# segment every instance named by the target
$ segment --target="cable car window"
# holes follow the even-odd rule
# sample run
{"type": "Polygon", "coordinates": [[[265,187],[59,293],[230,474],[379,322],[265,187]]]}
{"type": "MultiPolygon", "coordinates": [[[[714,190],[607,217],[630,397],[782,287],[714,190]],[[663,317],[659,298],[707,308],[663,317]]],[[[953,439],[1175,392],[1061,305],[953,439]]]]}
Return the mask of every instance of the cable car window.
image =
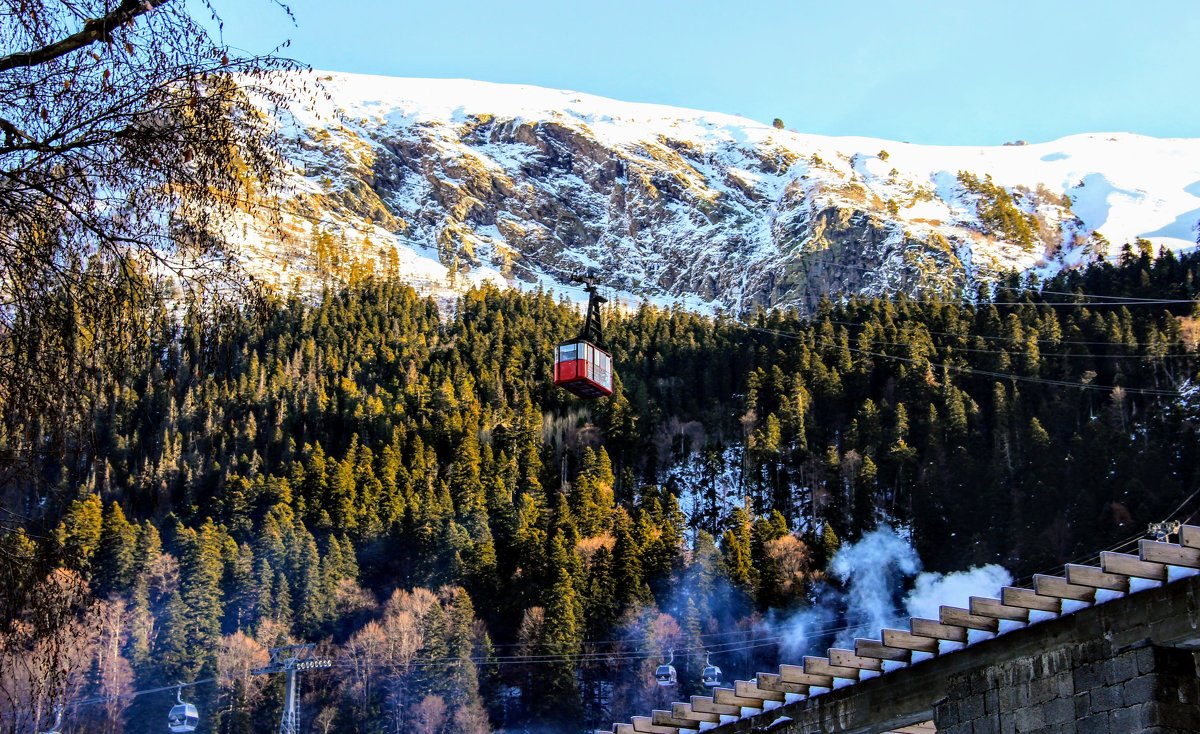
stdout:
{"type": "Polygon", "coordinates": [[[598,352],[598,372],[596,381],[606,388],[611,389],[612,384],[611,377],[611,357],[603,352],[598,352]]]}
{"type": "Polygon", "coordinates": [[[570,361],[576,359],[576,344],[573,343],[560,346],[560,352],[559,361],[570,361]]]}

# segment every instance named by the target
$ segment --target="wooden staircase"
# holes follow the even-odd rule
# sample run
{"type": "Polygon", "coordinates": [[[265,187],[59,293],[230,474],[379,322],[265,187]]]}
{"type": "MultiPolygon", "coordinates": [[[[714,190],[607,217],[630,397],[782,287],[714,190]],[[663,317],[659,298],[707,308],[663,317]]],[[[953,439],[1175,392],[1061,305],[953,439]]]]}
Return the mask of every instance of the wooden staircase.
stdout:
{"type": "Polygon", "coordinates": [[[1125,595],[1132,593],[1132,579],[1144,579],[1156,586],[1169,583],[1169,566],[1200,571],[1200,526],[1181,525],[1176,543],[1141,539],[1137,555],[1112,552],[1100,553],[1100,566],[1067,564],[1062,576],[1035,575],[1032,588],[1003,587],[999,598],[971,597],[967,608],[940,606],[938,619],[911,618],[908,629],[882,629],[878,639],[856,639],[853,650],[830,648],[826,657],[804,657],[801,664],[782,664],[776,673],[757,673],[755,681],[735,681],[734,688],[714,688],[711,696],[692,696],[689,702],[673,702],[670,711],[656,710],[649,716],[634,716],[629,723],[615,723],[610,731],[597,730],[596,734],[690,734],[705,731],[721,731],[726,724],[832,690],[836,678],[856,683],[867,670],[873,675],[886,675],[887,670],[910,665],[932,656],[948,655],[970,643],[970,630],[1000,635],[1002,620],[1028,626],[1032,611],[1062,617],[1064,600],[1088,606],[1096,604],[1099,590],[1125,595]],[[914,653],[925,655],[914,661],[914,653]]]}

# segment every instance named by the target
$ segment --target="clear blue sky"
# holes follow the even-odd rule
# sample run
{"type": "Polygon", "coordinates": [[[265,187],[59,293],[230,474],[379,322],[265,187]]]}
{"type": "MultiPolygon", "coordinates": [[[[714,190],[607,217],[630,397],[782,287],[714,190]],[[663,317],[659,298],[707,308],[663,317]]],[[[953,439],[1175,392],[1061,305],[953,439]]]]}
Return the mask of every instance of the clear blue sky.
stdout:
{"type": "Polygon", "coordinates": [[[1021,138],[1036,142],[1088,131],[1128,131],[1151,135],[1200,137],[1200,0],[992,0],[862,0],[855,2],[764,0],[426,0],[422,2],[300,0],[290,3],[296,26],[269,0],[213,0],[225,23],[226,41],[248,50],[265,50],[290,37],[288,54],[317,68],[398,76],[477,79],[571,89],[605,96],[741,114],[766,122],[777,116],[798,131],[836,135],[866,135],[931,144],[995,144],[1021,138]]]}

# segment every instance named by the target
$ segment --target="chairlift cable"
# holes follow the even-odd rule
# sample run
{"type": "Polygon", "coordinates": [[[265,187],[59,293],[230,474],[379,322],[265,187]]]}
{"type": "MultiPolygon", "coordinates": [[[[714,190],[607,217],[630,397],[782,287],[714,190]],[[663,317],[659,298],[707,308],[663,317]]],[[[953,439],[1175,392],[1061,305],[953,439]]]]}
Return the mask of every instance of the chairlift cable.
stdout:
{"type": "MultiPolygon", "coordinates": [[[[1097,390],[1111,392],[1119,387],[1127,393],[1154,396],[1175,397],[1179,393],[1175,390],[1161,390],[1120,386],[1110,386],[1098,385],[1046,378],[1039,378],[970,367],[946,364],[861,349],[847,345],[842,345],[825,337],[814,335],[813,340],[838,348],[846,348],[849,352],[916,365],[927,365],[932,368],[944,370],[951,370],[971,376],[985,376],[999,379],[1070,388],[1097,390]]],[[[798,340],[807,336],[759,327],[746,326],[752,330],[798,340]]]]}
{"type": "MultiPolygon", "coordinates": [[[[1012,337],[971,333],[960,333],[941,331],[927,328],[925,322],[908,318],[902,318],[892,324],[898,328],[908,324],[915,324],[921,326],[923,333],[961,339],[979,339],[1012,343],[1020,343],[1012,337]]],[[[1119,344],[1112,341],[1100,341],[1040,338],[1031,341],[1049,344],[1067,344],[1089,346],[1112,346],[1119,344]]],[[[832,319],[827,316],[818,316],[814,315],[804,320],[813,327],[818,327],[827,321],[832,324],[860,328],[866,326],[867,322],[851,322],[832,319]]],[[[1144,342],[1135,342],[1131,344],[1119,342],[1120,346],[1133,346],[1141,348],[1152,346],[1144,342]]],[[[1104,356],[1102,355],[1088,355],[1092,356],[1104,356]]],[[[886,330],[886,326],[880,328],[886,330]]]]}

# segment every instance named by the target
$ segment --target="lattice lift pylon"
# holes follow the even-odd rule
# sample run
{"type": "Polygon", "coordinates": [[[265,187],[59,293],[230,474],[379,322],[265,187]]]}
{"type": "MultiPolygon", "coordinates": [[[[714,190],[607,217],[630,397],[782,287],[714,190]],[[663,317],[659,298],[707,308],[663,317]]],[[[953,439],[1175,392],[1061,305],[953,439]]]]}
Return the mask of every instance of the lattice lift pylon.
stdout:
{"type": "Polygon", "coordinates": [[[285,703],[281,717],[279,734],[300,734],[300,722],[298,688],[298,675],[301,671],[332,667],[332,660],[315,657],[312,643],[280,647],[270,649],[270,662],[267,666],[250,671],[255,675],[269,675],[283,672],[286,676],[286,686],[285,703]]]}

